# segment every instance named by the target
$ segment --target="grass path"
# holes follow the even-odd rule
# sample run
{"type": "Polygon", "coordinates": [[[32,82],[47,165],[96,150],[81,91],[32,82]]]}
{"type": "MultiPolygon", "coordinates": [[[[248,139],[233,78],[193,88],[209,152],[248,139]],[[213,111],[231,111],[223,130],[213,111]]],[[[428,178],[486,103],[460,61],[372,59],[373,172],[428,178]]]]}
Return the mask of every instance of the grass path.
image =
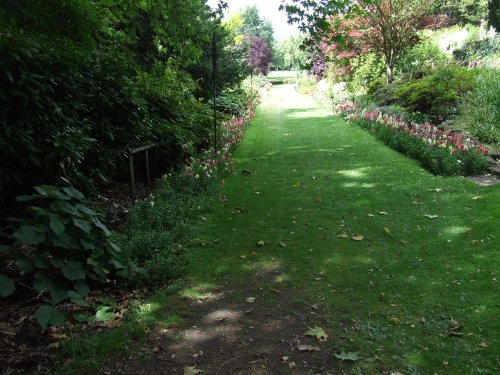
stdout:
{"type": "MultiPolygon", "coordinates": [[[[277,331],[268,331],[266,324],[274,318],[285,333],[296,328],[295,340],[302,340],[306,327],[321,326],[329,335],[327,343],[319,343],[323,357],[311,355],[311,362],[330,359],[339,373],[368,374],[496,374],[500,368],[500,297],[499,293],[500,247],[499,237],[500,193],[498,186],[482,187],[462,178],[436,178],[420,168],[418,164],[376,141],[371,135],[331,116],[310,97],[296,93],[290,84],[273,88],[260,106],[242,144],[235,154],[236,170],[222,185],[220,199],[214,200],[212,214],[189,252],[189,287],[182,294],[194,298],[193,306],[223,290],[231,289],[231,300],[237,310],[275,308],[274,315],[259,315],[238,331],[260,331],[260,339],[238,339],[249,344],[259,341],[261,347],[276,345],[277,331]],[[334,353],[359,351],[360,360],[354,362],[334,360],[334,353]],[[303,319],[286,320],[280,307],[285,305],[303,319]],[[245,301],[250,297],[256,298],[253,303],[245,301]]],[[[248,372],[225,369],[218,373],[276,373],[309,374],[306,365],[298,361],[295,368],[282,365],[282,370],[248,372]]],[[[233,353],[226,360],[237,362],[254,363],[233,353]]],[[[290,341],[288,356],[297,357],[296,347],[290,341]]]]}
{"type": "Polygon", "coordinates": [[[296,291],[297,298],[326,307],[331,324],[327,328],[337,340],[347,337],[341,346],[345,351],[361,351],[360,356],[373,359],[355,365],[378,373],[382,370],[399,370],[404,374],[456,373],[496,373],[500,367],[500,297],[499,293],[500,249],[500,190],[498,186],[482,187],[464,179],[435,177],[420,168],[418,164],[379,143],[369,134],[331,116],[310,97],[296,93],[290,85],[274,87],[258,110],[256,117],[236,155],[236,173],[227,179],[222,191],[228,200],[218,204],[210,225],[201,237],[208,245],[191,252],[192,276],[197,284],[217,285],[221,278],[243,281],[266,268],[278,268],[283,271],[278,281],[296,291]],[[358,242],[350,238],[360,233],[364,239],[358,242]],[[257,241],[264,241],[264,246],[256,248],[257,241]],[[349,238],[337,237],[345,232],[349,238]],[[437,215],[434,220],[424,215],[437,215]],[[241,174],[248,169],[252,174],[241,174]]]}

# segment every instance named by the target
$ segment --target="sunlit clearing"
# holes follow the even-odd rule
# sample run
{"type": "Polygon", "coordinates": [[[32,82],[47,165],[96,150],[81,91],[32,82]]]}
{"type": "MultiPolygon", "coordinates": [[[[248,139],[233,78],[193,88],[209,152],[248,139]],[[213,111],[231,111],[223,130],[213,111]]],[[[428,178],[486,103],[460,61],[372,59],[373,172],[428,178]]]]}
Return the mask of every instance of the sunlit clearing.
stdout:
{"type": "Polygon", "coordinates": [[[449,235],[455,236],[469,232],[471,229],[467,227],[463,226],[452,226],[445,229],[444,230],[445,233],[449,235]]]}
{"type": "Polygon", "coordinates": [[[182,296],[189,299],[200,300],[206,300],[214,298],[214,294],[210,292],[205,290],[204,288],[196,287],[191,287],[183,290],[181,293],[182,296]]]}
{"type": "Polygon", "coordinates": [[[355,169],[343,170],[337,172],[337,173],[347,177],[356,178],[366,177],[366,171],[370,169],[368,168],[357,168],[359,169],[355,169]]]}
{"type": "Polygon", "coordinates": [[[316,111],[312,110],[304,110],[306,111],[302,111],[293,113],[287,115],[288,118],[309,118],[313,117],[318,118],[329,117],[328,113],[325,112],[320,110],[316,111]]]}
{"type": "Polygon", "coordinates": [[[377,186],[377,184],[369,183],[365,183],[361,184],[357,183],[345,183],[341,185],[346,188],[373,188],[377,186]]]}

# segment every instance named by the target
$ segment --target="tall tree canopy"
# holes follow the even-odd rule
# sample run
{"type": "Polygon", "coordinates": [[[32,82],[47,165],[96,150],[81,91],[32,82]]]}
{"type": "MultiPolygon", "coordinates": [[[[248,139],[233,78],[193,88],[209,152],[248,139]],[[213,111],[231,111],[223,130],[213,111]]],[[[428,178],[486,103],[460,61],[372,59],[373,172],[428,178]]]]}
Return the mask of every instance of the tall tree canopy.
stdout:
{"type": "Polygon", "coordinates": [[[282,4],[282,8],[287,10],[290,22],[298,22],[301,29],[309,32],[313,39],[331,44],[343,53],[346,58],[350,54],[358,54],[372,50],[383,56],[386,64],[388,82],[392,82],[394,74],[394,69],[398,60],[408,48],[415,44],[420,26],[420,20],[429,12],[431,0],[357,0],[352,2],[343,0],[326,0],[318,2],[306,0],[291,0],[282,4]]]}

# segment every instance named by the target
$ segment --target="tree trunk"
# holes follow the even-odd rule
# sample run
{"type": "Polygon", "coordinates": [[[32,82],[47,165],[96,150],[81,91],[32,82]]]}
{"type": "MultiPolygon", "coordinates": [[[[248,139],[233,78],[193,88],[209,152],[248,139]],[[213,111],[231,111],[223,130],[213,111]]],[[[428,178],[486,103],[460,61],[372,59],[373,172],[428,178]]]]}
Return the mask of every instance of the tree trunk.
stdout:
{"type": "Polygon", "coordinates": [[[387,84],[391,84],[393,81],[393,73],[394,75],[393,69],[394,71],[392,64],[388,64],[387,67],[387,84]]]}

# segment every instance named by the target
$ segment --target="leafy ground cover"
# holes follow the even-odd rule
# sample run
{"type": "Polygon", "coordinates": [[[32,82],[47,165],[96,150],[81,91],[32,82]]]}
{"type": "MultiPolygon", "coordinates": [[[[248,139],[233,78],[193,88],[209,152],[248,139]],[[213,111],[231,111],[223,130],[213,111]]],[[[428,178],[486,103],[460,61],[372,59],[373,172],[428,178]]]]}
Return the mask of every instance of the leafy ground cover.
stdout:
{"type": "MultiPolygon", "coordinates": [[[[500,242],[497,236],[500,191],[497,186],[482,187],[462,178],[436,177],[425,171],[415,162],[383,145],[366,132],[330,115],[311,98],[297,93],[289,86],[274,87],[258,110],[255,118],[235,156],[235,173],[226,179],[219,194],[211,203],[212,212],[188,250],[188,278],[167,293],[163,292],[143,308],[159,327],[153,334],[162,344],[146,352],[138,352],[133,361],[122,358],[107,365],[106,370],[127,373],[140,369],[191,371],[207,370],[211,373],[236,373],[232,367],[213,367],[212,361],[238,363],[243,374],[257,363],[261,374],[280,373],[304,374],[335,369],[336,373],[371,374],[395,373],[414,374],[446,373],[493,374],[498,372],[500,364],[498,276],[500,242]],[[236,301],[239,317],[269,309],[242,329],[222,323],[227,318],[210,315],[220,327],[202,335],[192,326],[201,328],[207,321],[200,320],[203,302],[223,293],[230,294],[229,301],[236,301]],[[287,320],[283,306],[304,318],[293,335],[287,327],[288,338],[279,336],[280,325],[272,329],[265,324],[287,320]],[[217,345],[207,346],[204,354],[194,350],[218,337],[227,337],[233,349],[219,352],[217,345]],[[280,345],[279,339],[289,344],[277,362],[272,348],[280,345]],[[239,357],[257,347],[261,349],[260,357],[239,357]],[[304,353],[298,347],[303,344],[318,347],[304,353]],[[177,338],[175,326],[186,327],[177,338]]],[[[83,356],[91,357],[82,345],[78,351],[83,356]]],[[[229,310],[230,304],[217,308],[229,310]]]]}

